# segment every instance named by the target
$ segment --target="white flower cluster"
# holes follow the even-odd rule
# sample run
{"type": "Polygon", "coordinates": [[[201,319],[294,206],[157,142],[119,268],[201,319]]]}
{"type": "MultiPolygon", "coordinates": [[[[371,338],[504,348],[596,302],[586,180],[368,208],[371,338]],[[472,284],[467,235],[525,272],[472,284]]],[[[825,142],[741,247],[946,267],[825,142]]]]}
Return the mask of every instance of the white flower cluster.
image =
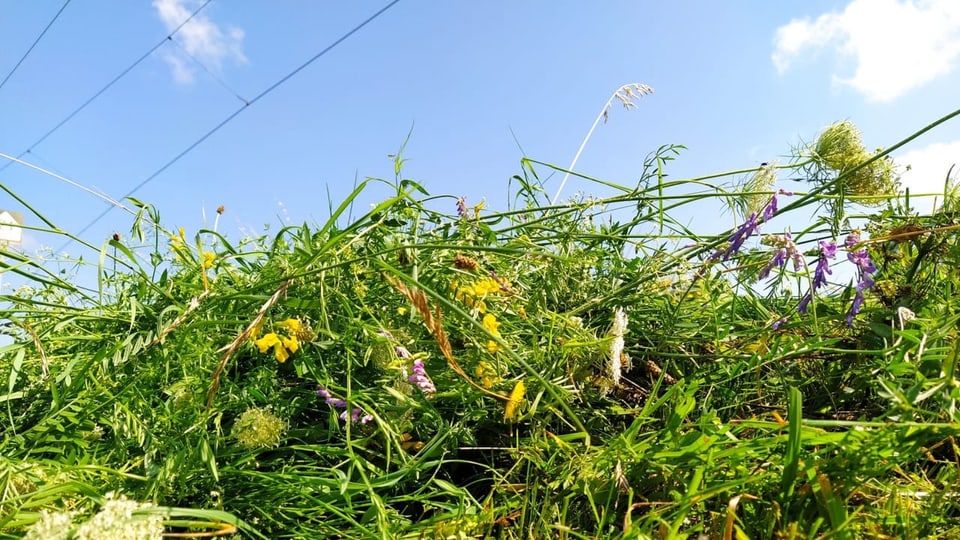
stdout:
{"type": "Polygon", "coordinates": [[[163,539],[165,516],[158,514],[132,515],[136,511],[153,506],[148,503],[141,503],[110,493],[99,512],[77,528],[75,533],[71,535],[75,513],[69,511],[57,512],[41,511],[39,520],[30,527],[24,536],[24,540],[66,540],[70,538],[77,540],[157,540],[163,539]]]}
{"type": "Polygon", "coordinates": [[[623,371],[629,371],[632,367],[629,356],[624,351],[625,342],[623,336],[627,332],[628,320],[623,308],[617,308],[614,312],[613,324],[608,334],[612,339],[611,339],[607,362],[607,377],[613,381],[614,385],[618,385],[622,376],[623,371]]]}

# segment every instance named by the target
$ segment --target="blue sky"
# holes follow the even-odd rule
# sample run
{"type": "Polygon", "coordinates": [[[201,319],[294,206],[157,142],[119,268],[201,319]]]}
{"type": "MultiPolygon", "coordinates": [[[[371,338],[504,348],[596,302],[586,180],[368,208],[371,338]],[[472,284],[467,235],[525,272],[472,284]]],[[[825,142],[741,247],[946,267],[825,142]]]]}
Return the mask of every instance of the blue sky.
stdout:
{"type": "MultiPolygon", "coordinates": [[[[655,89],[631,110],[611,108],[609,121],[598,128],[577,165],[579,172],[634,186],[646,155],[662,144],[677,143],[689,147],[668,171],[674,179],[754,166],[777,159],[833,121],[851,119],[862,129],[867,147],[888,146],[959,106],[957,62],[960,55],[960,4],[952,0],[852,0],[616,2],[434,2],[403,0],[259,101],[134,194],[158,207],[166,226],[191,231],[211,222],[218,204],[227,207],[219,228],[233,240],[282,222],[323,221],[331,200],[335,207],[360,178],[394,176],[387,155],[397,151],[412,128],[404,176],[421,182],[432,194],[460,195],[503,208],[509,177],[520,172],[521,145],[527,156],[566,167],[604,103],[622,84],[643,83],[655,89]]],[[[115,199],[123,196],[249,100],[387,4],[383,2],[213,2],[146,59],[23,158],[115,199]]],[[[0,90],[0,152],[17,156],[169,33],[203,3],[198,0],[91,2],[72,0],[0,90]]],[[[15,164],[0,172],[0,182],[30,202],[65,230],[79,231],[107,207],[101,200],[65,183],[15,164]]],[[[65,2],[0,0],[0,76],[6,77],[65,2]]],[[[955,122],[926,135],[896,155],[914,168],[903,180],[915,190],[939,190],[950,163],[960,162],[960,123],[955,122]]],[[[96,245],[130,228],[130,217],[115,209],[82,235],[96,245]]],[[[572,179],[562,194],[610,194],[609,189],[572,179]]],[[[22,248],[58,247],[63,241],[28,232],[22,248]]],[[[387,194],[375,188],[361,199],[365,206],[387,194]]],[[[0,208],[21,209],[3,193],[0,208]]],[[[546,185],[552,195],[561,178],[555,174],[546,185]]]]}

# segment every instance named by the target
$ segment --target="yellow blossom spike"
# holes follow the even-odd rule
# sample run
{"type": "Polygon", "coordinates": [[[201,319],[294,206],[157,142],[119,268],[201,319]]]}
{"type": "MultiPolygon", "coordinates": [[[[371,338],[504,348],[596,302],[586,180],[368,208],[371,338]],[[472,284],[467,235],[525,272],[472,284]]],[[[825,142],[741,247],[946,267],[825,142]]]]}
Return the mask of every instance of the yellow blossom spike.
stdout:
{"type": "Polygon", "coordinates": [[[515,418],[517,409],[524,397],[525,391],[525,384],[521,378],[516,384],[510,394],[507,402],[505,406],[504,421],[513,421],[515,418]]]}
{"type": "Polygon", "coordinates": [[[204,269],[208,269],[212,267],[214,262],[215,262],[216,256],[213,252],[203,252],[203,257],[202,266],[204,269]]]}

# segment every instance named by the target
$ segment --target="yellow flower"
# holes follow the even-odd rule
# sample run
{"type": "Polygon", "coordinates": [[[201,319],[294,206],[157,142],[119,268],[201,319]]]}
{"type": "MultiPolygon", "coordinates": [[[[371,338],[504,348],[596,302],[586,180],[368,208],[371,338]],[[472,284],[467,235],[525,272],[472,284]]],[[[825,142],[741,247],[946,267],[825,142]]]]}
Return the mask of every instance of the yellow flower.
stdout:
{"type": "Polygon", "coordinates": [[[486,361],[481,361],[475,369],[475,375],[480,378],[482,383],[485,388],[492,388],[493,385],[501,380],[495,367],[486,361]]]}
{"type": "Polygon", "coordinates": [[[493,314],[487,313],[482,320],[482,324],[485,329],[489,332],[496,337],[501,337],[498,329],[501,323],[497,321],[495,316],[493,314]]]}
{"type": "Polygon", "coordinates": [[[494,354],[502,349],[497,342],[490,340],[489,339],[486,345],[487,349],[490,354],[494,354]]]}
{"type": "Polygon", "coordinates": [[[268,349],[276,345],[281,343],[279,338],[276,334],[271,332],[263,336],[262,338],[255,340],[255,344],[259,349],[261,353],[266,353],[268,349]]]}
{"type": "Polygon", "coordinates": [[[295,335],[292,335],[288,337],[281,336],[280,340],[284,348],[290,351],[290,353],[296,353],[299,348],[299,341],[295,335]]]}
{"type": "Polygon", "coordinates": [[[407,314],[408,312],[408,308],[403,306],[397,307],[397,311],[398,315],[403,316],[407,314]]]}
{"type": "Polygon", "coordinates": [[[214,262],[216,258],[215,254],[211,252],[203,252],[203,259],[202,266],[204,269],[208,269],[212,267],[214,262]]]}
{"type": "Polygon", "coordinates": [[[277,326],[284,327],[291,331],[293,333],[300,333],[303,329],[303,325],[299,319],[289,318],[281,322],[277,323],[277,326]]]}
{"type": "Polygon", "coordinates": [[[283,337],[279,336],[275,333],[271,332],[254,341],[255,344],[259,349],[261,353],[265,353],[272,348],[276,359],[281,363],[285,362],[289,358],[290,354],[297,351],[299,347],[299,343],[295,336],[287,337],[283,337]]]}
{"type": "Polygon", "coordinates": [[[282,343],[277,343],[274,347],[274,355],[278,362],[283,363],[289,358],[289,354],[284,347],[282,343]]]}
{"type": "Polygon", "coordinates": [[[506,421],[511,421],[515,419],[517,408],[523,400],[525,392],[525,385],[522,379],[517,382],[510,394],[507,402],[505,406],[504,419],[506,421]]]}

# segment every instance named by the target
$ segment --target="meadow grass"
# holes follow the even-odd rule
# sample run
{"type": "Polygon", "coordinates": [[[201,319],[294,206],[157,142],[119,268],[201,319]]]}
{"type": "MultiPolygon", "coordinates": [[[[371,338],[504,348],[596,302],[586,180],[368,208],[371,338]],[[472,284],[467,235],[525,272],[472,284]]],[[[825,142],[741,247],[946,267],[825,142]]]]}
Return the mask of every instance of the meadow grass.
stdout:
{"type": "MultiPolygon", "coordinates": [[[[495,211],[454,196],[435,196],[402,175],[402,154],[396,154],[396,179],[364,181],[323,221],[233,243],[215,227],[191,232],[165,227],[156,208],[136,200],[126,202],[137,211],[130,232],[94,247],[97,258],[62,261],[75,271],[56,272],[42,257],[4,248],[3,268],[19,285],[2,295],[3,431],[0,471],[0,536],[14,538],[154,538],[158,537],[315,538],[960,538],[957,305],[960,205],[949,184],[935,212],[919,216],[896,190],[895,171],[885,152],[865,152],[855,129],[845,124],[826,130],[815,144],[798,148],[790,162],[673,181],[665,173],[684,148],[664,145],[650,156],[637,186],[622,186],[580,175],[613,195],[551,202],[539,177],[548,172],[577,173],[527,159],[514,179],[508,209],[495,211]],[[685,211],[729,205],[730,231],[697,232],[677,217],[685,211]],[[396,194],[353,219],[354,206],[374,183],[390,184],[396,194]],[[76,277],[84,264],[95,267],[96,287],[76,277]],[[808,183],[784,185],[800,174],[808,183]]],[[[40,231],[73,238],[23,200],[40,231]]],[[[959,114],[954,112],[905,141],[959,114]]]]}

